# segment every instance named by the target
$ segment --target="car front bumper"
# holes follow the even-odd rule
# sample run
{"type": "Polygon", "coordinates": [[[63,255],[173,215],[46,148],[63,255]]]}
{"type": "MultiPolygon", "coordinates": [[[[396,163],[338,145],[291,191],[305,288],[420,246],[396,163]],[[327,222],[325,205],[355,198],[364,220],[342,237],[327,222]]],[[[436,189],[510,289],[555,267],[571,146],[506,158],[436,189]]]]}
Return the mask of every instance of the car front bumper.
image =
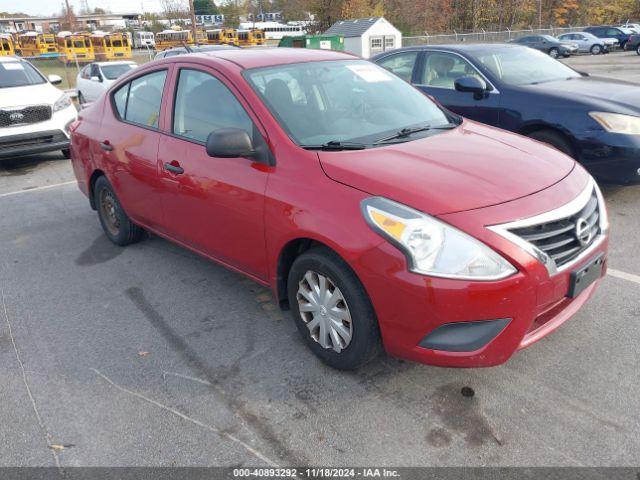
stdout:
{"type": "MultiPolygon", "coordinates": [[[[608,237],[603,237],[586,256],[559,273],[550,276],[543,264],[522,249],[496,233],[484,228],[484,232],[475,235],[503,255],[518,269],[518,273],[498,281],[467,281],[423,276],[408,271],[404,255],[392,245],[385,242],[363,256],[358,265],[357,272],[369,294],[377,314],[385,348],[390,355],[428,364],[451,367],[488,367],[504,363],[516,352],[531,345],[556,329],[575,314],[592,295],[606,272],[606,260],[599,278],[574,298],[568,298],[571,274],[601,255],[606,259],[608,237]]],[[[546,208],[561,199],[560,206],[572,200],[571,195],[586,184],[580,180],[588,177],[581,168],[577,174],[542,192],[503,205],[441,216],[443,220],[466,231],[471,231],[467,226],[505,221],[519,211],[530,217],[558,207],[546,208]]]]}
{"type": "Polygon", "coordinates": [[[49,120],[41,122],[4,128],[0,129],[0,159],[8,159],[26,155],[41,153],[69,148],[70,144],[69,126],[77,117],[76,108],[72,105],[64,109],[54,113],[49,120]]]}

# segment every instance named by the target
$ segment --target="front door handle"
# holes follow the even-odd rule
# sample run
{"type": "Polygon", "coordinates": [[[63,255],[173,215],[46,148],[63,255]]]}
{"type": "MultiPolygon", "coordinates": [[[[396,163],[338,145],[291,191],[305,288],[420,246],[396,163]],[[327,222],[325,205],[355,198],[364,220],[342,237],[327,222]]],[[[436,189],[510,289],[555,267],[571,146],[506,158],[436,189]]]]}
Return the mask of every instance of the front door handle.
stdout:
{"type": "Polygon", "coordinates": [[[109,141],[110,140],[106,140],[100,143],[100,148],[104,150],[105,151],[112,151],[113,149],[113,147],[109,141]]]}
{"type": "Polygon", "coordinates": [[[178,175],[178,174],[182,174],[184,173],[184,169],[183,168],[179,166],[178,162],[173,161],[175,162],[168,163],[164,163],[164,169],[168,171],[178,175]]]}

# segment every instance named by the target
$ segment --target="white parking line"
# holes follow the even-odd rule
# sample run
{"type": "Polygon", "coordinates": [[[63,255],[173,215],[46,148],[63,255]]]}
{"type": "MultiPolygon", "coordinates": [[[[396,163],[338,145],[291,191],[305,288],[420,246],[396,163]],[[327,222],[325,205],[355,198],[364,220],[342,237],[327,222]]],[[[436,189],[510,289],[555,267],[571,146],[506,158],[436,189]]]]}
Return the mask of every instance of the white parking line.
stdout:
{"type": "Polygon", "coordinates": [[[629,281],[638,284],[640,284],[640,276],[621,271],[609,268],[608,267],[607,273],[611,276],[629,281]]]}
{"type": "Polygon", "coordinates": [[[41,186],[39,187],[29,188],[22,190],[4,193],[0,194],[0,198],[10,196],[26,193],[43,190],[64,186],[78,183],[75,181],[70,181],[56,184],[41,186]]]}

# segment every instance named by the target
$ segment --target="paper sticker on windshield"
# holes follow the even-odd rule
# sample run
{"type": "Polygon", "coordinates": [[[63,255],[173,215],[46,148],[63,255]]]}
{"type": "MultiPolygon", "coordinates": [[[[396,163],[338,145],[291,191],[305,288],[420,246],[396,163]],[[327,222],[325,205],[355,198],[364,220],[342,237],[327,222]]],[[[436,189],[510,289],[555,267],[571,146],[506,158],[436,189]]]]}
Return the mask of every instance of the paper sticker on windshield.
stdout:
{"type": "Polygon", "coordinates": [[[2,64],[5,70],[24,70],[24,68],[22,64],[17,62],[8,62],[2,64]]]}
{"type": "Polygon", "coordinates": [[[369,83],[391,81],[393,77],[381,68],[368,65],[348,65],[347,67],[360,78],[369,83]]]}

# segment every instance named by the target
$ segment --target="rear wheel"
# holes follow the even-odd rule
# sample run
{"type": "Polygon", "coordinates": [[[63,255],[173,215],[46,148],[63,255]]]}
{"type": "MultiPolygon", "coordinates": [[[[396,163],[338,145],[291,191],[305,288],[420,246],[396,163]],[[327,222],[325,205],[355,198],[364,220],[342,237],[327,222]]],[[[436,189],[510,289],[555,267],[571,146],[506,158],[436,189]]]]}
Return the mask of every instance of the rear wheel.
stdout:
{"type": "Polygon", "coordinates": [[[70,149],[62,149],[61,151],[64,158],[69,159],[70,157],[70,149]]]}
{"type": "Polygon", "coordinates": [[[94,199],[100,221],[106,236],[115,244],[122,246],[138,242],[142,238],[143,230],[132,222],[123,210],[117,197],[106,177],[102,176],[96,180],[94,188],[94,199]]]}
{"type": "Polygon", "coordinates": [[[639,56],[640,54],[640,43],[636,48],[636,52],[639,56]]]}
{"type": "Polygon", "coordinates": [[[342,370],[353,370],[373,359],[380,352],[380,336],[376,316],[367,294],[359,280],[346,263],[335,252],[323,247],[318,247],[305,252],[294,261],[288,276],[288,297],[295,323],[307,346],[325,363],[334,368],[342,370]]]}
{"type": "Polygon", "coordinates": [[[571,157],[575,156],[572,146],[564,136],[551,130],[541,130],[530,133],[529,137],[547,144],[553,147],[571,157]]]}
{"type": "Polygon", "coordinates": [[[559,57],[559,50],[556,48],[554,47],[549,50],[549,56],[550,56],[555,59],[559,57]]]}
{"type": "Polygon", "coordinates": [[[596,44],[591,47],[590,51],[592,55],[598,55],[602,53],[602,46],[596,44]]]}

